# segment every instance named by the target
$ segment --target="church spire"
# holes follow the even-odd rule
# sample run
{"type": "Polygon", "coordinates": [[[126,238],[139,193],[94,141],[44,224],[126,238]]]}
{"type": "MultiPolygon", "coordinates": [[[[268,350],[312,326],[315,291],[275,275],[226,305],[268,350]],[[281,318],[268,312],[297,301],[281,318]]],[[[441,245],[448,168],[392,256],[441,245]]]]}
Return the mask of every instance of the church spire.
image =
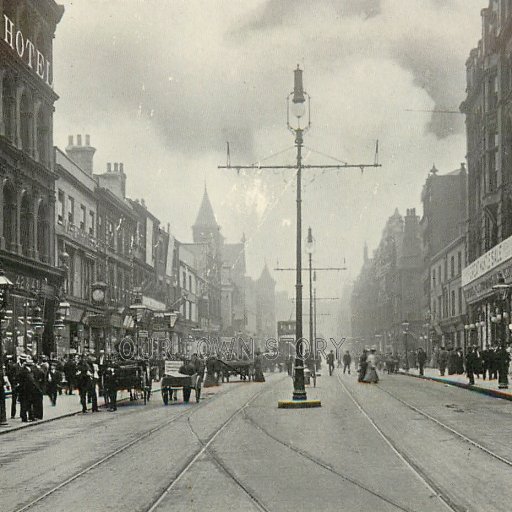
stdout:
{"type": "Polygon", "coordinates": [[[207,189],[205,184],[204,192],[201,204],[194,226],[209,227],[219,227],[209,198],[207,189]]]}

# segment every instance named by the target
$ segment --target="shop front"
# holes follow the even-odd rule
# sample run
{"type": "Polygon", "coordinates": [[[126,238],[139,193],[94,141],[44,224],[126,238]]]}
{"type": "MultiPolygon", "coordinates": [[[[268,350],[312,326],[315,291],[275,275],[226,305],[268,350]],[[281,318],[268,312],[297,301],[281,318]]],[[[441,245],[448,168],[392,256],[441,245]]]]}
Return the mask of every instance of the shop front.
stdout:
{"type": "Polygon", "coordinates": [[[512,285],[512,237],[509,237],[463,269],[462,276],[462,285],[468,308],[468,327],[466,335],[468,340],[482,348],[488,345],[498,345],[500,336],[505,336],[505,341],[510,340],[510,300],[503,300],[502,294],[495,288],[502,283],[512,285]]]}

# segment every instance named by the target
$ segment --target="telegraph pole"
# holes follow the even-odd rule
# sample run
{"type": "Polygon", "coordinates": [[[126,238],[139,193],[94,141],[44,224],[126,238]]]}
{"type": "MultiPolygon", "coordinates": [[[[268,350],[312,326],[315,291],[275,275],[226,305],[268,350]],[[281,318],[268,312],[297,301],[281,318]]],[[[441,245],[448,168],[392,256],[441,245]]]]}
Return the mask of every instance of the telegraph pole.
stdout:
{"type": "Polygon", "coordinates": [[[287,96],[287,126],[294,136],[297,150],[296,165],[261,165],[257,164],[245,165],[232,164],[229,149],[229,142],[227,146],[227,160],[226,165],[219,165],[218,169],[234,169],[238,171],[242,169],[262,170],[293,169],[297,171],[297,194],[296,201],[297,205],[296,234],[296,351],[294,386],[292,401],[279,401],[279,407],[304,407],[321,406],[320,401],[310,401],[301,405],[301,402],[306,402],[307,397],[304,384],[304,364],[302,354],[302,259],[302,172],[306,169],[333,169],[358,168],[363,172],[365,168],[382,166],[378,163],[378,143],[376,147],[375,160],[373,164],[345,164],[303,165],[302,158],[303,135],[311,127],[310,114],[310,97],[303,87],[302,71],[298,65],[294,72],[294,90],[287,96]],[[306,113],[306,97],[307,99],[307,122],[303,128],[300,122],[306,113]],[[296,119],[294,127],[290,121],[290,112],[296,119]]]}

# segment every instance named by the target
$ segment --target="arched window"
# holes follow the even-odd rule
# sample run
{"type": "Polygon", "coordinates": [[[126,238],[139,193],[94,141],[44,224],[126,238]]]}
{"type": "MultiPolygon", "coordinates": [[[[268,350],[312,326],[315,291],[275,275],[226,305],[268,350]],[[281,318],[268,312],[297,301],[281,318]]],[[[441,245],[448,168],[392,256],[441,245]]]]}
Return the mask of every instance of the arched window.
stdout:
{"type": "Polygon", "coordinates": [[[40,163],[46,166],[49,166],[49,159],[50,152],[49,143],[50,123],[48,111],[45,106],[41,106],[41,107],[38,113],[37,122],[37,142],[38,158],[40,163]]]}
{"type": "Polygon", "coordinates": [[[28,92],[24,91],[21,98],[20,105],[20,121],[21,149],[29,154],[32,152],[32,141],[33,119],[33,106],[31,98],[28,92]]]}
{"type": "Polygon", "coordinates": [[[39,259],[45,263],[49,263],[50,243],[50,212],[47,203],[41,201],[38,208],[37,217],[37,240],[39,259]]]}
{"type": "Polygon", "coordinates": [[[31,224],[32,220],[31,211],[31,202],[30,197],[28,193],[24,192],[21,199],[20,224],[20,242],[23,256],[30,256],[31,248],[31,224]]]}
{"type": "Polygon", "coordinates": [[[4,129],[5,137],[10,141],[14,141],[15,125],[14,105],[15,97],[15,87],[13,78],[9,73],[5,72],[2,85],[2,106],[4,129]]]}
{"type": "Polygon", "coordinates": [[[14,187],[9,181],[4,185],[3,194],[3,234],[5,242],[5,247],[7,251],[15,251],[16,247],[15,237],[16,229],[16,196],[14,187]]]}

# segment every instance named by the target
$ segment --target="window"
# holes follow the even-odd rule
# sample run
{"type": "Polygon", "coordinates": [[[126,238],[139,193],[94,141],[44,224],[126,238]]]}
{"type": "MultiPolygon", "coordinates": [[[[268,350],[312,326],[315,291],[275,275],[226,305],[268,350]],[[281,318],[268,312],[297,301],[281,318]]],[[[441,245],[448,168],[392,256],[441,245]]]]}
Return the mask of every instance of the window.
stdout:
{"type": "Polygon", "coordinates": [[[68,211],[68,223],[71,225],[75,224],[74,223],[74,198],[70,196],[68,196],[68,204],[69,202],[68,211]]]}
{"type": "Polygon", "coordinates": [[[95,230],[95,215],[93,211],[90,211],[89,214],[89,220],[90,218],[89,225],[89,234],[90,236],[94,236],[95,230]]]}
{"type": "Polygon", "coordinates": [[[192,277],[193,276],[189,275],[189,289],[192,293],[193,292],[192,281],[192,277]]]}
{"type": "Polygon", "coordinates": [[[86,212],[86,207],[83,205],[81,205],[80,208],[80,229],[81,231],[85,231],[86,229],[86,221],[87,217],[86,212]]]}
{"type": "Polygon", "coordinates": [[[57,208],[58,214],[58,223],[62,225],[64,221],[65,201],[65,195],[63,191],[59,189],[58,192],[58,204],[57,208]]]}
{"type": "Polygon", "coordinates": [[[450,264],[451,268],[451,277],[453,278],[455,274],[455,257],[453,256],[451,256],[450,264]]]}
{"type": "Polygon", "coordinates": [[[456,315],[456,307],[455,296],[455,292],[453,289],[451,292],[451,315],[452,317],[456,315]]]}
{"type": "Polygon", "coordinates": [[[460,250],[458,253],[458,274],[460,275],[462,271],[462,254],[460,250]]]}
{"type": "Polygon", "coordinates": [[[459,315],[462,315],[463,309],[463,297],[462,288],[459,287],[458,292],[458,299],[459,315]]]}
{"type": "Polygon", "coordinates": [[[432,271],[432,287],[435,288],[436,286],[436,272],[435,267],[432,271]]]}
{"type": "Polygon", "coordinates": [[[186,291],[187,287],[186,272],[183,272],[183,289],[185,289],[186,291]]]}

